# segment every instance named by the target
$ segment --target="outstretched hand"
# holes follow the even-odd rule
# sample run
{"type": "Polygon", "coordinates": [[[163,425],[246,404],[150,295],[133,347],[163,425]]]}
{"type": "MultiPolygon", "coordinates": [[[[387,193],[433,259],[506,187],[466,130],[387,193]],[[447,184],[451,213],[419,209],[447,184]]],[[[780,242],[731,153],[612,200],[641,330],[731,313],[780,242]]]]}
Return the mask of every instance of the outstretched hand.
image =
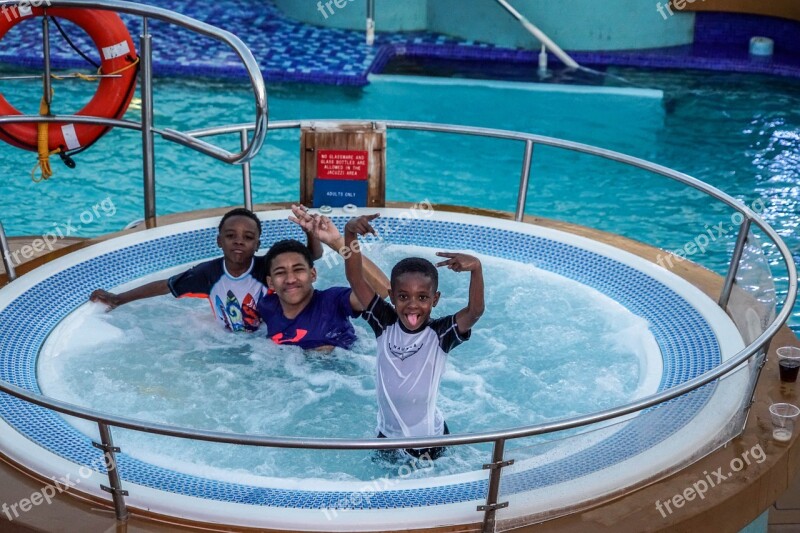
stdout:
{"type": "Polygon", "coordinates": [[[460,272],[467,271],[471,272],[481,269],[481,264],[479,259],[473,256],[467,254],[459,253],[437,252],[436,255],[440,257],[449,258],[434,265],[437,267],[446,267],[455,272],[460,272]]]}
{"type": "Polygon", "coordinates": [[[89,301],[96,302],[104,304],[108,306],[109,310],[113,309],[120,305],[121,303],[118,295],[101,289],[97,289],[90,294],[89,301]]]}
{"type": "Polygon", "coordinates": [[[322,243],[333,246],[340,237],[341,239],[341,234],[336,226],[327,216],[309,213],[305,206],[293,204],[291,208],[293,216],[288,216],[289,220],[297,224],[307,233],[317,237],[322,243]]]}
{"type": "Polygon", "coordinates": [[[377,233],[370,223],[370,222],[380,216],[378,213],[370,215],[364,215],[350,219],[345,226],[345,232],[351,232],[363,236],[371,234],[377,237],[377,233]]]}

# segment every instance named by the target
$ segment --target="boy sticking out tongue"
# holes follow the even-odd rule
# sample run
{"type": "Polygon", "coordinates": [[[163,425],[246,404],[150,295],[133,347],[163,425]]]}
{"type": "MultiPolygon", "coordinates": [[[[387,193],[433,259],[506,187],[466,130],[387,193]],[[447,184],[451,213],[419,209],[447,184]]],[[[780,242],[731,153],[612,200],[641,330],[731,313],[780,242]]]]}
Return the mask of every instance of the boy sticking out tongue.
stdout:
{"type": "MultiPolygon", "coordinates": [[[[436,254],[446,259],[434,265],[425,259],[412,257],[401,260],[392,270],[390,281],[390,305],[378,296],[365,279],[357,235],[376,234],[369,222],[380,216],[376,214],[351,219],[345,227],[345,246],[351,253],[345,255],[345,271],[354,294],[365,310],[363,315],[375,333],[378,342],[376,368],[376,385],[378,400],[378,436],[391,438],[437,436],[450,433],[443,416],[436,406],[438,391],[448,352],[470,337],[471,329],[484,312],[484,287],[481,263],[477,258],[466,254],[440,252],[436,254]],[[455,314],[434,320],[430,316],[439,299],[437,268],[444,266],[456,272],[471,272],[468,305],[455,314]]],[[[443,447],[421,449],[405,449],[406,453],[416,457],[428,456],[433,460],[445,452],[443,447]]]]}

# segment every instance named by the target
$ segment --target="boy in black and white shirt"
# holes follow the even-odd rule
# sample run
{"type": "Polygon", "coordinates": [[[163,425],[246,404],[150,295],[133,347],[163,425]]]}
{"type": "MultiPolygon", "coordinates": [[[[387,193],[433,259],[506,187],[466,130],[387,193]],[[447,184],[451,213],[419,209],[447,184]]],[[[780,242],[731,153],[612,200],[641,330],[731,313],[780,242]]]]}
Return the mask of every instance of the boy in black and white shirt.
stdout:
{"type": "MultiPolygon", "coordinates": [[[[378,214],[351,219],[345,227],[345,245],[352,253],[345,255],[345,266],[347,277],[355,295],[365,308],[364,316],[375,333],[378,343],[376,370],[376,385],[378,400],[378,436],[391,438],[435,436],[449,433],[441,412],[436,408],[439,386],[449,351],[469,338],[471,329],[484,312],[484,295],[481,261],[471,255],[440,252],[436,254],[446,259],[435,266],[429,261],[419,258],[406,258],[393,267],[390,280],[390,293],[391,305],[378,297],[364,278],[357,236],[375,233],[370,223],[378,214]],[[434,320],[429,316],[439,300],[437,267],[445,266],[457,272],[467,271],[471,273],[468,305],[453,315],[434,320]]],[[[406,449],[408,453],[418,457],[428,453],[433,460],[443,452],[442,448],[406,449]]]]}

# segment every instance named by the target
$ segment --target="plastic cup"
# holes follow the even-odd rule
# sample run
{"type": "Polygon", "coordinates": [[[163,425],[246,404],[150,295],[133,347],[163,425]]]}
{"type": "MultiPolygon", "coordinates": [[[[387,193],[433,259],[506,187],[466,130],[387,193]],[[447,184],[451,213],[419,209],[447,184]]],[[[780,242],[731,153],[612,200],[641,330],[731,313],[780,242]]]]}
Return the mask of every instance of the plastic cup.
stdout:
{"type": "Polygon", "coordinates": [[[779,364],[780,378],[782,382],[796,382],[800,368],[800,348],[792,346],[785,346],[777,349],[778,360],[779,364]]]}
{"type": "Polygon", "coordinates": [[[782,442],[786,442],[791,439],[796,418],[800,415],[800,408],[794,405],[786,403],[777,403],[771,405],[769,409],[771,416],[773,431],[773,438],[777,441],[782,442]]]}

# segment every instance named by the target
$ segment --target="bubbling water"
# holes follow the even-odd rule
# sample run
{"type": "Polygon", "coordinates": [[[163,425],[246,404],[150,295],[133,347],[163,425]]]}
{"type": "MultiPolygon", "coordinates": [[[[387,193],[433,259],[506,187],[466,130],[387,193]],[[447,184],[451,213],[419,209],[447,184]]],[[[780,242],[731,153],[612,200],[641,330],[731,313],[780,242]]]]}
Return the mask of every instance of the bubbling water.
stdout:
{"type": "MultiPolygon", "coordinates": [[[[254,334],[232,334],[218,327],[205,301],[164,297],[133,302],[106,314],[98,304],[88,304],[66,318],[45,345],[39,359],[38,378],[43,392],[59,399],[127,417],[201,429],[262,435],[362,439],[376,436],[375,354],[376,340],[362,319],[353,320],[359,340],[352,350],[336,349],[329,355],[271,343],[262,329],[254,334]]],[[[474,329],[471,339],[450,353],[437,402],[454,434],[523,426],[612,407],[654,390],[660,371],[647,362],[658,349],[645,321],[595,290],[528,265],[482,256],[486,281],[486,312],[474,329]]],[[[365,479],[397,470],[370,451],[327,451],[250,448],[175,439],[116,429],[115,440],[127,454],[165,467],[259,483],[258,477],[312,477],[330,480],[365,479]]],[[[469,274],[440,271],[441,298],[433,317],[454,313],[467,304],[469,274]]],[[[436,463],[437,474],[467,471],[486,461],[487,446],[453,447],[436,463]]],[[[417,255],[435,260],[434,249],[383,244],[369,253],[384,272],[404,256],[417,255]]],[[[317,288],[346,284],[341,264],[331,267],[320,261],[317,288]]],[[[92,434],[92,426],[71,421],[78,429],[92,434]]]]}

